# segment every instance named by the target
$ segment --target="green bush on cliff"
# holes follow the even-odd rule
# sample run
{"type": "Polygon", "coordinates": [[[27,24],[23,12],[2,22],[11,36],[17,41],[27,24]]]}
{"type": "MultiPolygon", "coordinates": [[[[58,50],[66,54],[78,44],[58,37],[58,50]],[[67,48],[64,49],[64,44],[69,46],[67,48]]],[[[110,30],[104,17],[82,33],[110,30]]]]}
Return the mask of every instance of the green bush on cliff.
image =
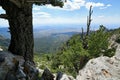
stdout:
{"type": "Polygon", "coordinates": [[[109,43],[108,38],[109,40],[110,35],[106,28],[105,27],[101,25],[99,29],[99,30],[90,33],[87,39],[88,39],[88,49],[84,49],[83,46],[81,36],[80,34],[75,35],[65,43],[61,49],[61,51],[54,56],[52,63],[52,68],[56,70],[56,71],[60,70],[71,74],[75,76],[78,72],[79,70],[83,68],[86,63],[89,59],[98,57],[102,55],[109,56],[110,56],[110,57],[114,55],[114,51],[116,50],[112,49],[108,49],[109,43]]]}

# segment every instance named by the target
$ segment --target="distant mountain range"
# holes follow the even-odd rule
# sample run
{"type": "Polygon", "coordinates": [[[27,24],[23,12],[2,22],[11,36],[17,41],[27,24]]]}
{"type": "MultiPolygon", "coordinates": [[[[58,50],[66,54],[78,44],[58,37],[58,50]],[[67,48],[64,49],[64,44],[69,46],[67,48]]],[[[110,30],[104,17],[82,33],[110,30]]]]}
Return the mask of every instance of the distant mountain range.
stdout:
{"type": "MultiPolygon", "coordinates": [[[[79,25],[59,25],[55,26],[45,26],[35,27],[34,30],[34,39],[35,49],[34,47],[35,52],[40,53],[52,53],[59,49],[60,46],[69,39],[72,35],[77,34],[79,34],[81,31],[81,27],[83,27],[85,30],[85,25],[81,25],[81,26],[79,25]]],[[[2,28],[0,28],[0,35],[2,35],[5,39],[9,39],[8,38],[10,39],[9,29],[6,27],[2,28]]],[[[93,29],[91,30],[96,30],[97,28],[93,29]]]]}
{"type": "MultiPolygon", "coordinates": [[[[80,29],[78,28],[71,28],[65,27],[67,28],[61,27],[57,27],[59,28],[54,27],[50,27],[51,26],[47,27],[42,27],[34,28],[34,39],[35,49],[34,47],[35,52],[40,53],[52,53],[58,50],[60,46],[62,46],[63,43],[69,39],[72,35],[80,33],[80,29]]],[[[5,41],[3,40],[5,40],[6,43],[6,40],[4,39],[9,39],[10,41],[10,35],[8,31],[9,31],[8,28],[4,27],[6,28],[0,28],[0,35],[3,35],[1,36],[5,38],[1,40],[5,41]]],[[[7,43],[9,42],[8,40],[7,43]]],[[[7,45],[8,47],[8,44],[7,45]]]]}
{"type": "Polygon", "coordinates": [[[9,43],[10,39],[6,39],[6,38],[0,35],[0,46],[3,50],[7,50],[9,43]]]}
{"type": "Polygon", "coordinates": [[[4,28],[0,28],[0,35],[1,35],[6,38],[10,38],[10,35],[8,31],[10,30],[6,27],[2,27],[4,28]]]}

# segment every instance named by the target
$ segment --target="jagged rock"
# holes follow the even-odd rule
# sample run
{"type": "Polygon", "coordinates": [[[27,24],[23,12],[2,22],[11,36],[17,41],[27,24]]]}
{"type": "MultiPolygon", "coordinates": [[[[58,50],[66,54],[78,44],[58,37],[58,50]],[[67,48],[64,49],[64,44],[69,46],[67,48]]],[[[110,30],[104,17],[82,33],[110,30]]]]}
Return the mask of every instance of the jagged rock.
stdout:
{"type": "Polygon", "coordinates": [[[0,46],[0,51],[4,51],[3,50],[0,46]]]}
{"type": "Polygon", "coordinates": [[[9,71],[10,70],[14,67],[14,63],[12,61],[13,57],[14,57],[11,53],[7,52],[0,52],[0,56],[3,60],[4,58],[4,62],[2,59],[2,62],[0,64],[0,80],[5,80],[6,76],[9,71]]]}
{"type": "Polygon", "coordinates": [[[41,79],[42,80],[54,80],[54,76],[50,71],[48,68],[46,68],[43,73],[41,79]]]}
{"type": "Polygon", "coordinates": [[[60,80],[62,78],[63,74],[62,72],[58,72],[57,75],[56,80],[60,80]]]}
{"type": "Polygon", "coordinates": [[[45,70],[39,69],[41,68],[36,67],[39,72],[40,75],[42,75],[44,71],[45,70]]]}
{"type": "Polygon", "coordinates": [[[70,76],[61,72],[58,72],[55,80],[76,80],[71,76],[70,76]]]}
{"type": "Polygon", "coordinates": [[[36,68],[35,64],[33,62],[27,61],[24,63],[24,72],[27,74],[28,80],[37,80],[37,77],[39,73],[37,69],[36,68]]]}
{"type": "Polygon", "coordinates": [[[118,46],[118,48],[116,50],[116,55],[114,57],[120,61],[120,46],[118,46]]]}
{"type": "Polygon", "coordinates": [[[110,58],[105,56],[103,56],[93,59],[90,60],[83,69],[79,71],[79,75],[77,76],[76,80],[120,80],[120,44],[117,48],[116,53],[116,55],[110,58]]]}
{"type": "Polygon", "coordinates": [[[37,78],[38,74],[38,70],[36,68],[34,63],[33,62],[25,61],[23,57],[21,56],[13,55],[12,53],[8,52],[0,52],[0,80],[37,80],[38,76],[37,78]]]}
{"type": "Polygon", "coordinates": [[[116,41],[116,40],[119,35],[114,35],[116,34],[112,35],[110,39],[109,40],[110,44],[108,48],[117,48],[118,44],[119,45],[116,41]]]}
{"type": "MultiPolygon", "coordinates": [[[[65,74],[63,74],[61,78],[58,80],[76,80],[71,76],[69,76],[65,74]]],[[[56,78],[56,80],[57,80],[57,79],[56,78]]]]}

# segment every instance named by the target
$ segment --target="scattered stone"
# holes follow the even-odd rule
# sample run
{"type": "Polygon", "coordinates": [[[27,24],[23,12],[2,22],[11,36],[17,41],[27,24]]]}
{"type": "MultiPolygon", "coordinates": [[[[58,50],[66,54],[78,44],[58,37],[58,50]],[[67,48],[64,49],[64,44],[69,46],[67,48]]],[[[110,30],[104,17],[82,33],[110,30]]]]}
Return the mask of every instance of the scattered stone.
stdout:
{"type": "Polygon", "coordinates": [[[74,77],[73,77],[61,72],[58,72],[55,80],[75,80],[74,77]]]}
{"type": "Polygon", "coordinates": [[[60,80],[62,78],[63,74],[62,72],[58,72],[57,75],[56,80],[60,80]]]}
{"type": "Polygon", "coordinates": [[[0,52],[4,50],[2,49],[0,45],[0,52]]]}
{"type": "MultiPolygon", "coordinates": [[[[73,77],[66,74],[61,75],[60,73],[61,79],[59,76],[58,80],[75,80],[73,77]]],[[[57,80],[57,79],[56,78],[56,80],[57,80]]]]}
{"type": "Polygon", "coordinates": [[[48,68],[46,68],[43,73],[41,79],[42,80],[54,80],[54,76],[50,71],[48,68]]]}

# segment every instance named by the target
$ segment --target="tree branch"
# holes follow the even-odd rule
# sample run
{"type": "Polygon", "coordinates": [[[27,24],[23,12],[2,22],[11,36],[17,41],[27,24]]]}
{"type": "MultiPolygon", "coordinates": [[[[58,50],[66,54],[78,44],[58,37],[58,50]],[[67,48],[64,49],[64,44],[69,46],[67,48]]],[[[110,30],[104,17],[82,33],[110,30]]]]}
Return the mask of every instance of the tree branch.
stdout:
{"type": "Polygon", "coordinates": [[[89,16],[87,16],[87,31],[86,36],[88,36],[89,35],[91,22],[92,21],[91,16],[93,12],[92,8],[92,4],[90,7],[89,14],[89,16]]]}
{"type": "Polygon", "coordinates": [[[26,0],[26,2],[35,3],[33,2],[43,3],[47,2],[47,0],[26,0]]]}
{"type": "Polygon", "coordinates": [[[7,19],[8,19],[8,18],[7,14],[0,14],[0,18],[7,19]]]}
{"type": "Polygon", "coordinates": [[[8,0],[13,3],[19,8],[21,8],[21,3],[17,0],[8,0]]]}

